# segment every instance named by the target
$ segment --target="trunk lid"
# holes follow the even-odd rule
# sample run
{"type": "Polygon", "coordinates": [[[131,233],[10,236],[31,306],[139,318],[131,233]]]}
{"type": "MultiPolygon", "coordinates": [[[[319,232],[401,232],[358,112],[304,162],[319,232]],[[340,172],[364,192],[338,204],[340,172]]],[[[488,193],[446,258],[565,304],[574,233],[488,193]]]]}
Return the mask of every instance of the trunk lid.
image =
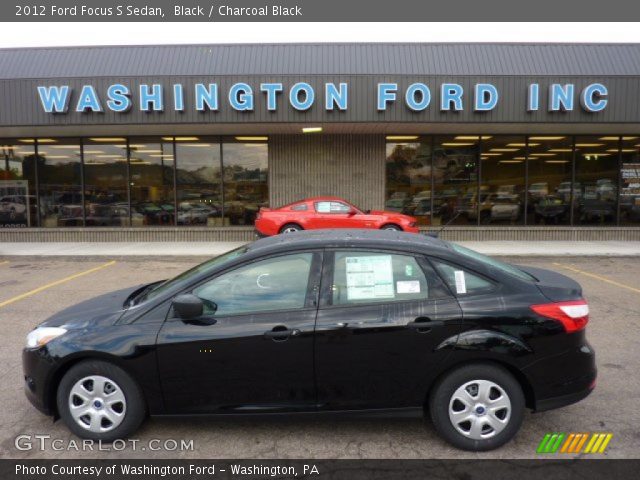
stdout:
{"type": "Polygon", "coordinates": [[[555,302],[582,299],[582,287],[574,280],[564,275],[551,270],[541,268],[525,266],[516,266],[521,270],[533,276],[537,279],[536,285],[542,294],[551,301],[555,302]]]}

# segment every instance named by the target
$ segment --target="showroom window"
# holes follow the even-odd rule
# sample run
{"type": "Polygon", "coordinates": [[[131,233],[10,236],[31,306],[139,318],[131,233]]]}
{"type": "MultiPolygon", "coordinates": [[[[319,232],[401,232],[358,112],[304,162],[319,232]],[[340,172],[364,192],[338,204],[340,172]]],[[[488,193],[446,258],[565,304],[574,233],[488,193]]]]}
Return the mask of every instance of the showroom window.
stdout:
{"type": "Polygon", "coordinates": [[[1,142],[2,156],[2,164],[0,168],[0,227],[33,227],[38,226],[38,208],[36,194],[35,169],[35,141],[31,139],[20,139],[14,142],[5,140],[1,142]]]}
{"type": "Polygon", "coordinates": [[[527,223],[545,225],[570,225],[572,216],[571,203],[575,214],[577,207],[576,195],[572,202],[572,182],[573,140],[571,136],[553,135],[533,135],[528,138],[529,143],[527,201],[527,223]]]}
{"type": "Polygon", "coordinates": [[[575,136],[575,185],[574,200],[576,204],[576,209],[574,215],[574,225],[615,225],[617,213],[618,166],[619,156],[619,136],[575,136]]]}
{"type": "Polygon", "coordinates": [[[415,216],[418,220],[418,225],[431,225],[431,193],[432,185],[431,166],[432,138],[407,135],[391,135],[387,138],[386,151],[386,177],[385,210],[399,212],[415,216]]]}
{"type": "Polygon", "coordinates": [[[479,197],[478,186],[478,166],[480,142],[480,137],[472,135],[459,135],[457,136],[443,136],[435,137],[433,153],[433,167],[432,174],[434,178],[433,219],[433,225],[458,224],[476,224],[478,220],[478,201],[479,197]]]}
{"type": "Polygon", "coordinates": [[[268,178],[267,174],[268,160],[268,150],[267,137],[245,137],[239,136],[232,139],[224,139],[222,147],[224,200],[224,215],[225,223],[232,225],[253,225],[259,209],[268,206],[268,178]]]}
{"type": "Polygon", "coordinates": [[[129,153],[130,165],[129,180],[131,203],[131,226],[151,226],[174,225],[175,208],[174,189],[174,154],[172,141],[156,137],[142,137],[133,139],[129,142],[129,153]]]}
{"type": "Polygon", "coordinates": [[[634,225],[636,226],[640,224],[640,137],[632,136],[623,136],[621,143],[620,180],[619,213],[619,220],[621,225],[634,225]]]}
{"type": "Polygon", "coordinates": [[[47,227],[84,226],[84,220],[82,190],[81,144],[79,138],[60,138],[51,143],[40,143],[37,148],[38,176],[41,225],[47,227]]]}
{"type": "Polygon", "coordinates": [[[130,225],[130,216],[128,186],[127,142],[126,138],[115,137],[111,138],[96,137],[83,140],[84,178],[85,210],[85,226],[90,227],[114,227],[130,225]]]}
{"type": "Polygon", "coordinates": [[[520,225],[524,223],[525,213],[526,141],[525,136],[482,136],[481,167],[481,181],[479,201],[479,216],[480,224],[503,225],[520,225]]]}
{"type": "Polygon", "coordinates": [[[187,226],[222,226],[222,212],[223,206],[221,166],[221,146],[219,140],[197,137],[177,137],[175,146],[177,161],[176,166],[178,193],[177,198],[178,211],[177,216],[177,224],[187,226]]]}

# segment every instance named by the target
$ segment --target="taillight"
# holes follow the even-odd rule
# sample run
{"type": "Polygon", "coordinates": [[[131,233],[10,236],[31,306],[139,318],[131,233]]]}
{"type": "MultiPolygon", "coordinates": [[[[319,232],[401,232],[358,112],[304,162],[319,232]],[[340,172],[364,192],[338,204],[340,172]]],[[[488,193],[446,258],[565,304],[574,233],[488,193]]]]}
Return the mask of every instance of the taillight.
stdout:
{"type": "Polygon", "coordinates": [[[578,331],[585,328],[589,319],[589,306],[585,300],[572,301],[559,302],[535,305],[529,306],[533,311],[542,316],[548,318],[558,321],[563,325],[567,333],[578,331]]]}

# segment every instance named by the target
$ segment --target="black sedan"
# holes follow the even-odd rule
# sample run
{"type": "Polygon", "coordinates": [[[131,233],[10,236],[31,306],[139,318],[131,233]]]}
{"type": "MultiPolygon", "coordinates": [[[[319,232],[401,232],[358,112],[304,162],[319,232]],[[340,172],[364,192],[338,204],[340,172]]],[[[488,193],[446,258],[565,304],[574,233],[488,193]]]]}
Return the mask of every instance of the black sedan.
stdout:
{"type": "Polygon", "coordinates": [[[78,304],[50,318],[29,334],[23,354],[25,388],[28,399],[40,410],[62,420],[79,437],[107,441],[131,435],[147,415],[180,414],[253,414],[303,412],[320,414],[361,411],[429,414],[439,434],[455,446],[468,450],[491,450],[510,440],[519,429],[525,408],[540,411],[567,405],[585,398],[596,385],[595,353],[584,338],[589,309],[577,282],[549,270],[511,266],[437,238],[400,232],[361,230],[317,230],[263,239],[213,259],[167,281],[121,290],[78,304]]]}

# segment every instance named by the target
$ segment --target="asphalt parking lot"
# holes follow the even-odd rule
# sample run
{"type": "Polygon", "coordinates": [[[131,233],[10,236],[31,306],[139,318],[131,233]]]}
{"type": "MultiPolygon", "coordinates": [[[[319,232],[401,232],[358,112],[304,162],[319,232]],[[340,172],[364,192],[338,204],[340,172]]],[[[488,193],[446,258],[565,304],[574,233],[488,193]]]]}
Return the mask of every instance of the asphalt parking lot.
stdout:
{"type": "Polygon", "coordinates": [[[129,443],[120,451],[87,451],[67,450],[68,441],[74,438],[60,421],[55,423],[35,410],[24,397],[21,358],[25,335],[36,325],[55,312],[72,304],[108,291],[172,276],[205,259],[201,257],[124,257],[120,258],[74,257],[5,257],[0,262],[0,458],[273,458],[536,458],[536,446],[547,432],[610,432],[614,435],[605,454],[591,457],[632,458],[640,456],[640,409],[637,404],[640,392],[640,258],[562,257],[518,257],[507,261],[557,270],[579,281],[591,306],[588,338],[596,350],[599,371],[598,386],[592,395],[580,403],[558,410],[535,414],[527,414],[521,431],[511,443],[493,452],[476,454],[457,451],[439,439],[430,425],[414,419],[294,418],[249,419],[183,418],[155,418],[146,422],[135,438],[140,440],[135,451],[129,443]],[[50,435],[52,439],[62,439],[63,451],[54,451],[47,439],[45,449],[18,450],[15,445],[17,435],[50,435]],[[144,447],[150,439],[158,439],[157,448],[167,440],[193,440],[193,450],[152,451],[144,447]]]}

